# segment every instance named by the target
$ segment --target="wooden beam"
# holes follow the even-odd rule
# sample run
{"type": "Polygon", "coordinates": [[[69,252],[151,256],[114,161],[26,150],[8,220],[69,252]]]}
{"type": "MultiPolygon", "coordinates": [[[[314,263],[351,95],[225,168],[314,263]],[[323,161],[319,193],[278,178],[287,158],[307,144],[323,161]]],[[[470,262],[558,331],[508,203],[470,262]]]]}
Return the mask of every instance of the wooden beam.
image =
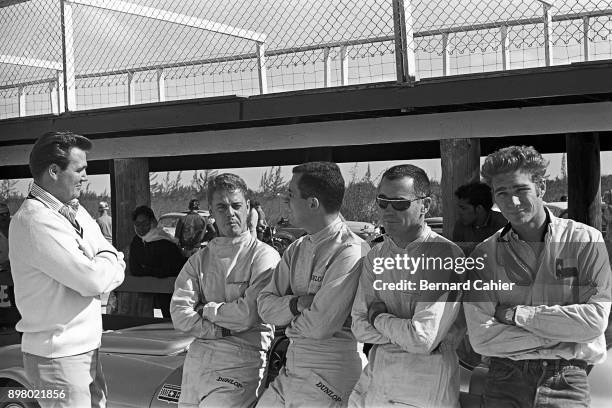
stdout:
{"type": "Polygon", "coordinates": [[[568,181],[568,214],[570,218],[601,230],[601,187],[600,144],[598,132],[584,135],[567,134],[566,138],[568,181]]]}
{"type": "Polygon", "coordinates": [[[451,240],[456,219],[456,212],[454,191],[460,186],[464,184],[480,180],[480,140],[475,138],[473,139],[456,139],[440,140],[440,147],[442,176],[441,181],[443,210],[444,216],[443,222],[444,236],[451,240]]]}
{"type": "MultiPolygon", "coordinates": [[[[131,219],[131,213],[139,205],[151,205],[149,178],[149,167],[147,159],[116,159],[109,161],[111,185],[111,193],[113,232],[113,240],[114,246],[126,255],[126,263],[129,263],[129,245],[134,235],[133,225],[131,219]]],[[[117,292],[116,299],[117,304],[111,313],[138,316],[152,316],[153,310],[153,298],[151,294],[145,294],[122,292],[117,292]]],[[[125,273],[129,276],[129,267],[125,273]]]]}

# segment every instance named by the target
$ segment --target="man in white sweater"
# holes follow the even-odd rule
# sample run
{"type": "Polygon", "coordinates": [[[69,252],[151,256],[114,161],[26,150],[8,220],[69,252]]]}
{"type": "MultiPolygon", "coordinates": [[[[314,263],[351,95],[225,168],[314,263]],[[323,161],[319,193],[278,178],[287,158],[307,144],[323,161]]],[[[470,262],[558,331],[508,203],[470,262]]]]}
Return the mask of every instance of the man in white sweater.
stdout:
{"type": "Polygon", "coordinates": [[[116,288],[123,281],[125,265],[122,253],[117,251],[103,236],[98,226],[84,208],[79,207],[77,199],[86,177],[86,153],[93,146],[87,138],[68,132],[50,132],[39,138],[31,151],[29,164],[34,181],[29,195],[13,218],[10,226],[9,251],[17,305],[22,317],[16,326],[17,330],[23,332],[22,347],[25,372],[34,390],[56,389],[60,398],[39,400],[41,407],[104,407],[106,403],[106,385],[98,355],[102,330],[100,295],[116,288]]]}

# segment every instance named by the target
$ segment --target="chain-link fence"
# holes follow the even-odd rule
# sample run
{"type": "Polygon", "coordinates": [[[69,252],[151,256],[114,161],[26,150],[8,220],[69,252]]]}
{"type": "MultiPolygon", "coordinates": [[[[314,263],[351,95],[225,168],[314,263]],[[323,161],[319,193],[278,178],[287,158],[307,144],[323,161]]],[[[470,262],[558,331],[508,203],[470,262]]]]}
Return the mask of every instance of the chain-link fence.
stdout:
{"type": "Polygon", "coordinates": [[[12,117],[222,95],[245,95],[398,80],[398,62],[405,61],[411,75],[420,78],[561,64],[612,57],[612,0],[558,0],[551,6],[537,0],[354,0],[257,0],[246,2],[234,0],[182,0],[0,0],[0,119],[12,117]],[[398,4],[404,4],[405,26],[394,11],[398,4]]]}

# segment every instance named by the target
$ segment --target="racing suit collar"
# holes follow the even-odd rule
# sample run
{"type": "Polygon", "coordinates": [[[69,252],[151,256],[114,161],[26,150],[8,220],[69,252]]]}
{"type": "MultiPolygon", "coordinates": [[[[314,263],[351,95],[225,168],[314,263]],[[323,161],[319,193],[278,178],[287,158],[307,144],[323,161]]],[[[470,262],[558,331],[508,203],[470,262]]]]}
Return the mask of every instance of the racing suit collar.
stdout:
{"type": "Polygon", "coordinates": [[[252,236],[250,231],[248,229],[236,237],[217,237],[211,241],[211,245],[213,242],[215,245],[220,247],[225,246],[232,246],[240,244],[244,244],[248,242],[252,236]]]}
{"type": "Polygon", "coordinates": [[[418,237],[414,240],[410,242],[404,247],[398,246],[391,236],[387,234],[385,236],[385,241],[389,241],[389,249],[395,252],[402,252],[411,251],[418,247],[429,238],[432,232],[431,228],[426,224],[424,224],[418,237]]]}
{"type": "Polygon", "coordinates": [[[313,234],[307,236],[307,239],[316,245],[325,239],[330,235],[338,231],[344,224],[340,218],[341,217],[337,217],[333,222],[323,229],[313,234]]]}

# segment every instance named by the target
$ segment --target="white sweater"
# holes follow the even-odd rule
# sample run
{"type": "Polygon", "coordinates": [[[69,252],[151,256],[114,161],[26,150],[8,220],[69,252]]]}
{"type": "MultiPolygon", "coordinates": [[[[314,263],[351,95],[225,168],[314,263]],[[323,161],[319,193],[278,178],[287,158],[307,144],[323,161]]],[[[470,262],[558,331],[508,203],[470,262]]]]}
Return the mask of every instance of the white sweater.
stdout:
{"type": "Polygon", "coordinates": [[[122,253],[117,251],[103,236],[98,226],[84,208],[80,207],[76,218],[83,230],[82,238],[66,218],[36,199],[26,199],[11,221],[9,237],[9,253],[17,306],[22,316],[16,327],[18,331],[23,332],[21,351],[36,355],[51,358],[77,355],[100,347],[102,327],[100,294],[111,291],[123,282],[125,266],[122,253]]]}

